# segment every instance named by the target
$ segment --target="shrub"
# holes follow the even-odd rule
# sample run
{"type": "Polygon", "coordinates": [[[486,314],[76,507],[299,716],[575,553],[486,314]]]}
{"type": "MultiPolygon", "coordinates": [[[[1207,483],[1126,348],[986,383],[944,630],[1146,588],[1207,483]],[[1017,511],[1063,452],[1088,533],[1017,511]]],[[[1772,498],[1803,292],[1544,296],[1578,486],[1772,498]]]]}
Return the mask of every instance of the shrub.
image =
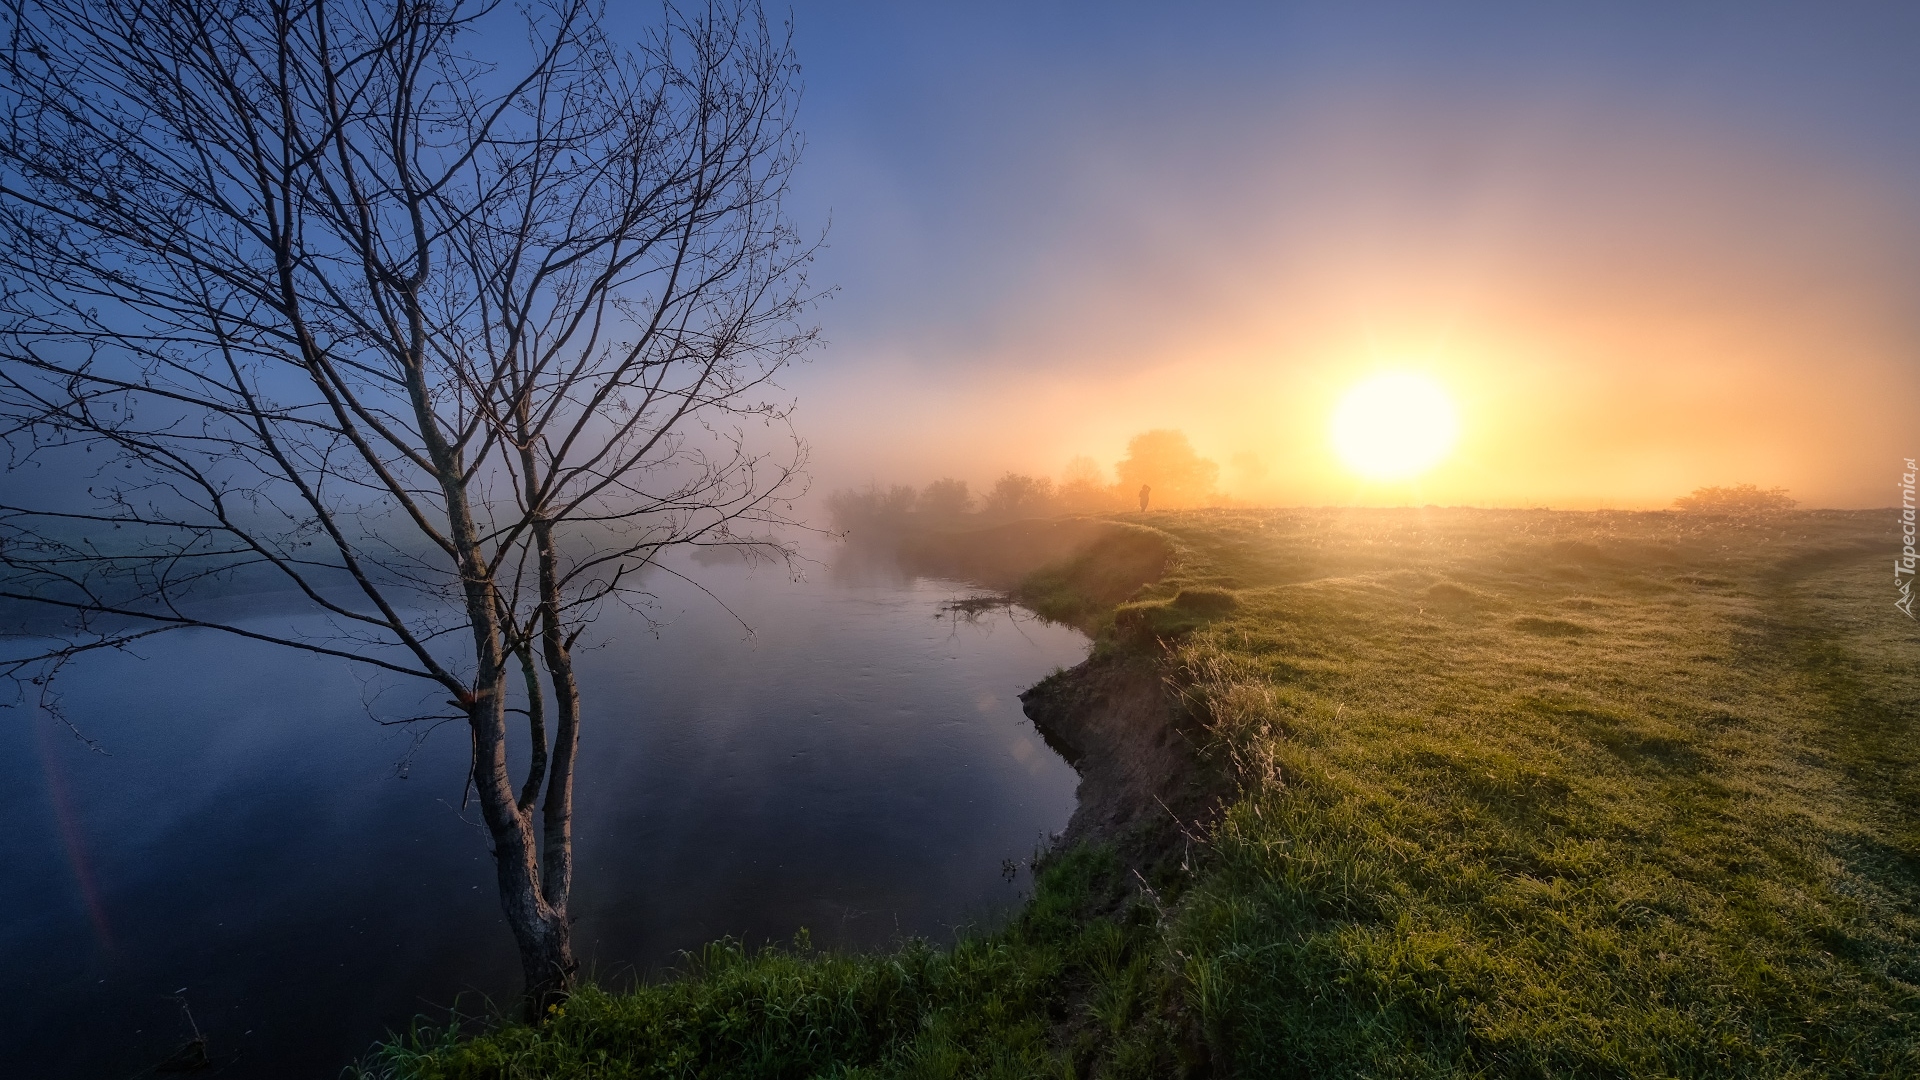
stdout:
{"type": "Polygon", "coordinates": [[[1786,511],[1796,506],[1797,501],[1788,497],[1787,489],[1778,487],[1761,489],[1752,484],[1740,484],[1729,487],[1716,487],[1712,486],[1696,488],[1691,494],[1675,500],[1673,508],[1686,511],[1731,514],[1786,511]]]}

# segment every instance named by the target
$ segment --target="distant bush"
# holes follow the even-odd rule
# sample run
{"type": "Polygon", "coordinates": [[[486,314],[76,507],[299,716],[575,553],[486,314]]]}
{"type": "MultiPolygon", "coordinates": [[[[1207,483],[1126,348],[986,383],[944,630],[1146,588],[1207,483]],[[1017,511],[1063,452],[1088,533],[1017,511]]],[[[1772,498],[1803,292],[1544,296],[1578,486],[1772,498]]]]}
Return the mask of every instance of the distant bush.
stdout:
{"type": "Polygon", "coordinates": [[[864,488],[836,490],[825,504],[835,529],[847,537],[896,535],[914,529],[950,530],[1036,518],[1100,514],[1137,508],[1140,488],[1150,488],[1150,508],[1171,509],[1219,505],[1223,497],[1217,487],[1219,468],[1213,461],[1198,456],[1184,433],[1164,429],[1144,432],[1130,439],[1126,456],[1113,470],[1119,482],[1110,481],[1108,470],[1085,454],[1070,459],[1059,479],[1007,470],[986,490],[976,495],[965,480],[944,477],[916,490],[912,486],[870,484],[864,488]]]}
{"type": "Polygon", "coordinates": [[[915,506],[917,494],[914,488],[902,484],[884,488],[874,484],[862,489],[845,489],[833,492],[827,499],[827,510],[835,528],[843,532],[851,533],[898,527],[915,506]]]}
{"type": "Polygon", "coordinates": [[[983,515],[993,519],[1007,520],[1016,518],[1048,516],[1057,512],[1054,484],[1047,478],[1009,472],[999,478],[984,498],[983,515]]]}
{"type": "Polygon", "coordinates": [[[971,512],[973,500],[966,480],[943,478],[932,482],[922,489],[915,504],[917,511],[932,518],[944,520],[958,518],[971,512]]]}
{"type": "Polygon", "coordinates": [[[1125,495],[1117,486],[1108,482],[1106,471],[1090,457],[1082,455],[1070,460],[1056,490],[1056,499],[1062,511],[1070,513],[1093,513],[1126,508],[1127,502],[1125,495]]]}
{"type": "Polygon", "coordinates": [[[1673,508],[1686,511],[1731,514],[1786,511],[1796,506],[1798,501],[1788,497],[1787,489],[1778,487],[1762,489],[1752,484],[1742,484],[1729,487],[1708,486],[1695,489],[1691,494],[1675,500],[1673,508]]]}

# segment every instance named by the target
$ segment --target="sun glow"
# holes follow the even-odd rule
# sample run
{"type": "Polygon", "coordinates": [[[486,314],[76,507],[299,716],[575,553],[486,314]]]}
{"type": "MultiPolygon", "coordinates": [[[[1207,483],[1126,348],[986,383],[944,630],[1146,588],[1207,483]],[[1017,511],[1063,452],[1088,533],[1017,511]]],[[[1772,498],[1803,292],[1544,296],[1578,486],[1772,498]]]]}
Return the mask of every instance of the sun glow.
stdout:
{"type": "Polygon", "coordinates": [[[1448,456],[1459,434],[1457,412],[1443,388],[1426,376],[1397,372],[1377,375],[1351,388],[1340,401],[1331,420],[1331,439],[1338,456],[1352,471],[1369,480],[1404,480],[1427,472],[1448,456]]]}

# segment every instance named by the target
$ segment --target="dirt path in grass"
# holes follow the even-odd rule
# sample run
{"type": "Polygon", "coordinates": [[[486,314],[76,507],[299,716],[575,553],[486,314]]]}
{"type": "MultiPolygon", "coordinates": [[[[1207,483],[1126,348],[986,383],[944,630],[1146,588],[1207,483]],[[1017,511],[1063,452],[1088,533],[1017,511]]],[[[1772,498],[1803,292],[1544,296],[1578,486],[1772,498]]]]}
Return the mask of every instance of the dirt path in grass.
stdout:
{"type": "Polygon", "coordinates": [[[1778,656],[1827,706],[1809,741],[1848,781],[1858,799],[1875,810],[1873,823],[1889,847],[1882,854],[1904,864],[1908,875],[1920,878],[1920,625],[1893,608],[1892,572],[1883,545],[1811,553],[1784,561],[1771,582],[1769,642],[1778,656]]]}

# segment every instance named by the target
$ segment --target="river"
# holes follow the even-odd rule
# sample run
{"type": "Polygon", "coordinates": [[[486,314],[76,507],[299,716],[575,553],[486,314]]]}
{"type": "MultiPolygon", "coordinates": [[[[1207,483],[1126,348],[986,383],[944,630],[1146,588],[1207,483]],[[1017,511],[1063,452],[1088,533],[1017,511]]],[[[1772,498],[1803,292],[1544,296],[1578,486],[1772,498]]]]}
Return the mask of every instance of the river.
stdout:
{"type": "MultiPolygon", "coordinates": [[[[376,1039],[420,1016],[443,1022],[456,999],[468,1013],[512,1005],[519,968],[499,907],[476,806],[462,807],[465,731],[450,723],[415,745],[416,730],[375,723],[411,691],[334,662],[196,630],[70,668],[61,685],[66,716],[107,752],[94,753],[46,714],[0,710],[0,804],[10,828],[0,832],[0,962],[11,1004],[0,1017],[0,1059],[15,1076],[127,1077],[167,1057],[199,1027],[223,1077],[334,1077],[376,1039]]],[[[1020,713],[1018,691],[1086,655],[1086,638],[1012,608],[965,616],[944,605],[976,591],[958,583],[905,577],[882,566],[816,566],[798,583],[779,568],[684,564],[726,607],[668,573],[653,574],[651,619],[614,607],[596,624],[581,662],[585,710],[577,802],[575,938],[583,966],[611,985],[672,966],[677,952],[726,935],[751,943],[788,940],[804,926],[817,946],[871,949],[912,935],[947,941],[959,927],[990,925],[1016,904],[1029,879],[1020,867],[1072,814],[1076,778],[1020,713]]]]}

